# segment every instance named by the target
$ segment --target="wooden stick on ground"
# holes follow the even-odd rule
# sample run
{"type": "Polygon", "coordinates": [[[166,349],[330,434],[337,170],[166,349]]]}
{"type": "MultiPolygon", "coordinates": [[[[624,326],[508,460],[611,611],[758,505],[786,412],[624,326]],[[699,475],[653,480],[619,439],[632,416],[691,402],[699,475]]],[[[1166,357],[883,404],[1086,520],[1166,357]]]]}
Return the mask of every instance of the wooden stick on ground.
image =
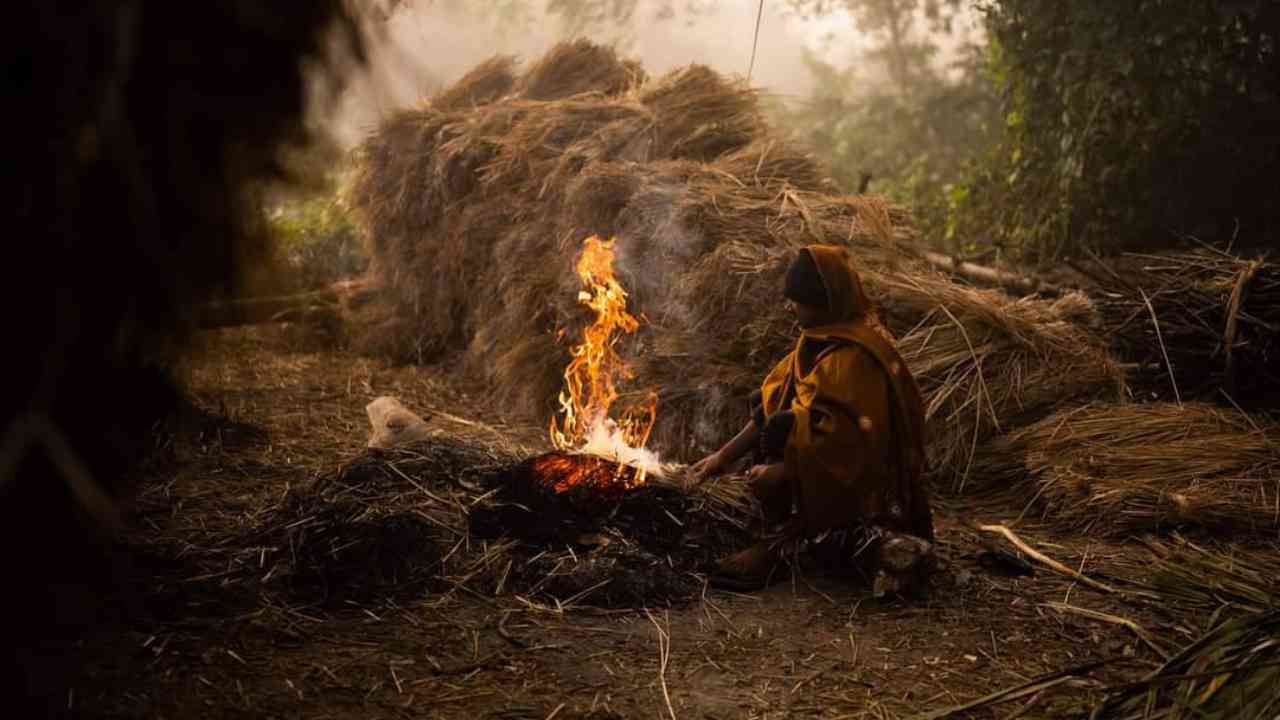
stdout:
{"type": "Polygon", "coordinates": [[[1160,329],[1159,322],[1156,315],[1155,310],[1149,298],[1144,291],[1140,289],[1140,294],[1150,313],[1158,342],[1165,362],[1165,366],[1172,386],[1177,404],[1181,407],[1182,403],[1181,396],[1177,384],[1172,365],[1169,359],[1168,353],[1160,329]]]}
{"type": "Polygon", "coordinates": [[[1060,574],[1073,578],[1097,590],[1110,594],[1124,594],[1119,590],[1089,577],[1047,556],[1031,547],[1020,538],[1010,529],[1003,525],[983,525],[976,527],[979,531],[1002,535],[1018,549],[1028,556],[1060,574]]]}
{"type": "Polygon", "coordinates": [[[677,720],[666,682],[666,671],[669,658],[670,645],[669,624],[669,619],[667,619],[667,629],[663,627],[647,608],[645,612],[657,631],[659,648],[659,679],[663,695],[671,720],[677,720]]]}
{"type": "Polygon", "coordinates": [[[1114,661],[1113,659],[1105,659],[1051,673],[1032,679],[1021,685],[999,690],[977,699],[960,705],[911,716],[908,720],[943,720],[959,713],[1003,703],[1040,693],[1076,678],[1114,661]]]}
{"type": "Polygon", "coordinates": [[[1074,614],[1091,619],[1118,625],[1127,628],[1164,660],[1169,660],[1171,656],[1165,649],[1156,643],[1149,632],[1132,620],[1107,613],[1074,606],[1065,603],[1049,602],[1042,605],[1063,612],[1074,614]]]}
{"type": "Polygon", "coordinates": [[[934,268],[961,276],[977,284],[998,287],[1017,294],[1025,295],[1042,294],[1056,297],[1064,293],[1063,289],[1035,276],[1025,275],[981,265],[935,252],[926,251],[921,253],[924,260],[934,268]]]}

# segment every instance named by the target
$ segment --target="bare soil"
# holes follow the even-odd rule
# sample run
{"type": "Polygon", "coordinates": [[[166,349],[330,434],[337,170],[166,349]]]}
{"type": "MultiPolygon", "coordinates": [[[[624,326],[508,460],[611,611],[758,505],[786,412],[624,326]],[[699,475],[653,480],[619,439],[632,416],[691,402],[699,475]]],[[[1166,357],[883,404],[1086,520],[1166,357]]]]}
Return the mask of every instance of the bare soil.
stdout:
{"type": "Polygon", "coordinates": [[[289,491],[335,473],[362,454],[369,430],[363,406],[378,395],[392,394],[433,423],[481,434],[495,433],[534,452],[543,450],[544,419],[505,418],[480,389],[460,382],[449,367],[399,367],[327,346],[297,327],[223,329],[209,333],[185,374],[195,409],[166,430],[158,457],[138,478],[140,491],[122,553],[134,570],[119,591],[102,597],[114,618],[73,650],[84,669],[66,693],[70,713],[83,717],[474,718],[897,718],[956,706],[1049,673],[1098,661],[1108,663],[1043,692],[955,715],[982,718],[1065,716],[1087,710],[1108,685],[1137,678],[1161,662],[1155,650],[1114,619],[1131,619],[1170,649],[1187,640],[1176,619],[1021,560],[1004,541],[975,530],[976,523],[1006,523],[1046,555],[1100,580],[1120,583],[1142,566],[1140,545],[1055,533],[1019,517],[1024,508],[998,500],[939,498],[935,510],[942,565],[928,601],[909,602],[874,597],[868,589],[805,571],[755,595],[700,589],[689,602],[641,607],[554,606],[510,591],[491,596],[437,582],[411,585],[331,603],[291,603],[206,570],[213,559],[289,491]],[[1112,621],[1089,618],[1050,602],[1110,614],[1112,621]]]}

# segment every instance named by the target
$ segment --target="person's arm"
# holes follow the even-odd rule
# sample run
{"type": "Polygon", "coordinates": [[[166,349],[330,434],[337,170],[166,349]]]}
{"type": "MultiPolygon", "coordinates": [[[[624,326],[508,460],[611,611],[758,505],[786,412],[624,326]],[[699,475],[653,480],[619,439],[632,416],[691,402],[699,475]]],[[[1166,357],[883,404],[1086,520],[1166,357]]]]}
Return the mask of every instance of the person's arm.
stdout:
{"type": "Polygon", "coordinates": [[[760,431],[753,421],[748,421],[744,428],[733,438],[726,443],[718,452],[722,456],[724,466],[729,465],[743,457],[757,445],[760,431]]]}
{"type": "Polygon", "coordinates": [[[749,485],[758,498],[763,499],[775,495],[785,486],[790,484],[791,480],[785,463],[778,462],[766,465],[755,465],[748,472],[749,485]]]}
{"type": "Polygon", "coordinates": [[[730,465],[751,451],[755,446],[759,437],[759,429],[749,420],[745,427],[722,447],[691,467],[691,479],[694,483],[703,481],[721,473],[730,465]]]}

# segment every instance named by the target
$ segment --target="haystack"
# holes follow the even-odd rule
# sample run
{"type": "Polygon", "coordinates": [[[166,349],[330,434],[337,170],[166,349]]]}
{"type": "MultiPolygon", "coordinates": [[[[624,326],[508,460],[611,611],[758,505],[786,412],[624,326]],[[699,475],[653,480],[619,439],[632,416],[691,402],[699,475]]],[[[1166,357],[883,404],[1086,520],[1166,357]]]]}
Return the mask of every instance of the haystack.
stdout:
{"type": "Polygon", "coordinates": [[[432,99],[432,106],[438,110],[464,110],[496,100],[511,92],[516,83],[517,62],[513,56],[496,56],[475,67],[451,86],[441,92],[432,99]]]}
{"type": "Polygon", "coordinates": [[[1202,399],[1226,403],[1224,396],[1247,409],[1280,409],[1280,268],[1263,258],[1242,258],[1220,250],[1206,248],[1191,252],[1123,256],[1114,261],[1115,268],[1099,266],[1089,271],[1100,286],[1094,293],[1117,352],[1139,368],[1133,375],[1134,390],[1145,397],[1169,400],[1202,399]]]}
{"type": "Polygon", "coordinates": [[[921,263],[908,213],[877,197],[840,195],[823,166],[770,127],[761,116],[755,92],[704,67],[691,66],[633,87],[616,79],[638,76],[634,67],[592,44],[578,43],[558,47],[501,98],[465,111],[433,101],[394,117],[366,141],[352,199],[372,240],[374,276],[389,292],[404,354],[415,359],[457,358],[470,375],[485,380],[505,406],[542,421],[552,413],[569,355],[557,332],[573,337],[589,318],[576,299],[579,286],[572,265],[583,240],[593,234],[617,238],[617,274],[629,293],[629,310],[647,322],[620,350],[635,363],[634,391],[658,390],[660,401],[654,446],[686,460],[722,442],[745,422],[749,393],[797,335],[781,301],[781,274],[793,250],[814,241],[847,245],[927,392],[934,429],[933,459],[942,472],[963,475],[977,441],[1048,412],[1055,403],[1116,393],[1120,374],[1083,320],[1092,316],[1088,301],[1078,294],[1056,302],[958,286],[921,263]],[[589,59],[601,81],[572,95],[541,99],[550,67],[577,67],[589,59]]]}
{"type": "Polygon", "coordinates": [[[1090,531],[1119,534],[1187,526],[1235,533],[1274,535],[1280,528],[1280,427],[1243,414],[1204,403],[1154,403],[1146,404],[1096,404],[1067,409],[987,444],[979,458],[977,475],[993,483],[1022,486],[1048,520],[1090,531]]]}

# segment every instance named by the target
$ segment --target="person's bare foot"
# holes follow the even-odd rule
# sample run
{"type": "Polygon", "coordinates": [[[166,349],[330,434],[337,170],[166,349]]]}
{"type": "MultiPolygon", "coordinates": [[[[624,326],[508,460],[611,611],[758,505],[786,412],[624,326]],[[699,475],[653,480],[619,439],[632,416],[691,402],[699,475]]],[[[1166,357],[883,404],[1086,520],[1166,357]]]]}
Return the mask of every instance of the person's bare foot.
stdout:
{"type": "Polygon", "coordinates": [[[873,583],[875,596],[891,595],[920,599],[927,596],[929,577],[936,561],[932,544],[920,538],[908,535],[889,534],[880,549],[880,568],[873,583]]]}
{"type": "Polygon", "coordinates": [[[711,587],[744,591],[763,589],[780,577],[781,556],[778,549],[769,541],[761,541],[743,550],[721,559],[709,580],[711,587]]]}

